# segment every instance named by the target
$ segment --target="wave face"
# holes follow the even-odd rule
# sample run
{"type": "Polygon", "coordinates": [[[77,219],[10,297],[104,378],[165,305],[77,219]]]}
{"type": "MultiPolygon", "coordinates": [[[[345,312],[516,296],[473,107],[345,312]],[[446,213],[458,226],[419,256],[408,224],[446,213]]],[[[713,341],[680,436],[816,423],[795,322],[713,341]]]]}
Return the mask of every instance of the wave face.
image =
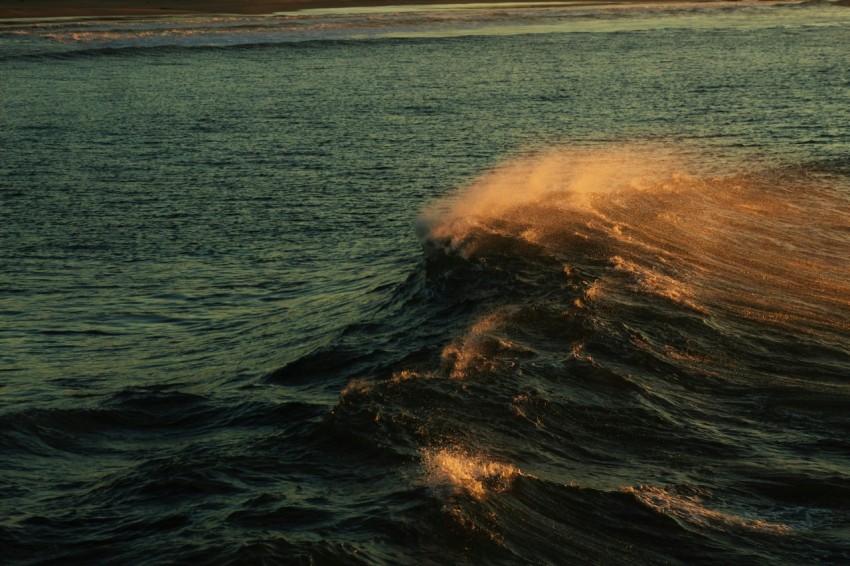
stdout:
{"type": "Polygon", "coordinates": [[[847,276],[850,181],[846,175],[796,168],[721,176],[704,174],[660,148],[627,146],[586,151],[563,149],[543,152],[501,165],[426,211],[419,222],[429,290],[445,308],[468,310],[468,323],[425,363],[402,364],[389,375],[356,380],[341,395],[338,418],[370,420],[371,436],[419,455],[424,485],[441,499],[444,519],[501,560],[633,560],[754,557],[767,561],[843,560],[849,549],[841,533],[848,486],[840,439],[850,431],[842,409],[848,401],[850,280],[847,276]]]}
{"type": "Polygon", "coordinates": [[[739,4],[455,9],[391,13],[2,23],[0,30],[0,318],[0,553],[3,563],[614,564],[850,564],[850,382],[850,157],[847,45],[850,11],[834,5],[739,4]]]}

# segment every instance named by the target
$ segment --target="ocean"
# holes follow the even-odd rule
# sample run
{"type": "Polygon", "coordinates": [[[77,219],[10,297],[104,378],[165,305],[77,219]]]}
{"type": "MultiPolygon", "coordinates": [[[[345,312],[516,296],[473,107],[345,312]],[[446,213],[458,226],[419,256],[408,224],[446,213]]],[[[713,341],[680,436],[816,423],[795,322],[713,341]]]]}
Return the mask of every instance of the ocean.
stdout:
{"type": "Polygon", "coordinates": [[[67,19],[0,22],[0,559],[4,564],[270,564],[847,564],[850,552],[850,8],[824,3],[737,2],[648,6],[496,5],[310,11],[269,16],[67,19]]]}

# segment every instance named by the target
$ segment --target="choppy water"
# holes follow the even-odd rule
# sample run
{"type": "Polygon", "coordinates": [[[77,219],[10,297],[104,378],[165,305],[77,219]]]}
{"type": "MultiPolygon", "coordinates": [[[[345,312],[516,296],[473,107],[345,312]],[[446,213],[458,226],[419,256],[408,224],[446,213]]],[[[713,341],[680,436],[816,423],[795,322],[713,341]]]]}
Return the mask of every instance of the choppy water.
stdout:
{"type": "Polygon", "coordinates": [[[0,223],[0,555],[9,562],[606,563],[847,563],[850,551],[850,9],[824,4],[789,6],[735,4],[664,7],[369,11],[362,13],[0,24],[0,223]]]}

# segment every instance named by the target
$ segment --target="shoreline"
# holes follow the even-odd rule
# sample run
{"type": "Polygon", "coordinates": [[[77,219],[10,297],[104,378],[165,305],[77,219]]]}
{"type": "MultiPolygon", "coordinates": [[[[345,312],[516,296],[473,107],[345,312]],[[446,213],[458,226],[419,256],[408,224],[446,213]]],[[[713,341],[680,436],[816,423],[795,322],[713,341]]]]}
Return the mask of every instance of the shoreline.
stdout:
{"type": "MultiPolygon", "coordinates": [[[[207,15],[217,14],[226,15],[270,15],[275,13],[317,9],[335,9],[401,6],[433,6],[461,3],[457,0],[239,0],[85,0],[78,2],[70,0],[8,0],[0,8],[0,20],[14,20],[19,19],[34,20],[60,18],[132,17],[207,15]]],[[[574,2],[562,2],[566,6],[583,6],[637,4],[685,4],[736,3],[740,0],[582,0],[574,2]]],[[[492,4],[506,3],[545,7],[549,3],[545,0],[486,0],[480,3],[492,4]]],[[[767,3],[795,3],[800,0],[761,0],[767,3]]],[[[471,7],[477,2],[469,2],[471,7]]]]}

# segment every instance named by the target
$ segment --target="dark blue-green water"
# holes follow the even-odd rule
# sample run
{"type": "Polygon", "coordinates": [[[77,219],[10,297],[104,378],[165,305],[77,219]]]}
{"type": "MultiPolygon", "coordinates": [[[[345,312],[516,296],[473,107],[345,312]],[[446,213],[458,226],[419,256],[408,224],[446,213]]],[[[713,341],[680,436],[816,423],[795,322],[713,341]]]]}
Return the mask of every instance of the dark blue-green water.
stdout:
{"type": "Polygon", "coordinates": [[[0,22],[0,555],[5,563],[665,563],[841,564],[850,560],[850,9],[828,4],[782,5],[737,3],[682,6],[420,9],[248,17],[0,22]]]}

